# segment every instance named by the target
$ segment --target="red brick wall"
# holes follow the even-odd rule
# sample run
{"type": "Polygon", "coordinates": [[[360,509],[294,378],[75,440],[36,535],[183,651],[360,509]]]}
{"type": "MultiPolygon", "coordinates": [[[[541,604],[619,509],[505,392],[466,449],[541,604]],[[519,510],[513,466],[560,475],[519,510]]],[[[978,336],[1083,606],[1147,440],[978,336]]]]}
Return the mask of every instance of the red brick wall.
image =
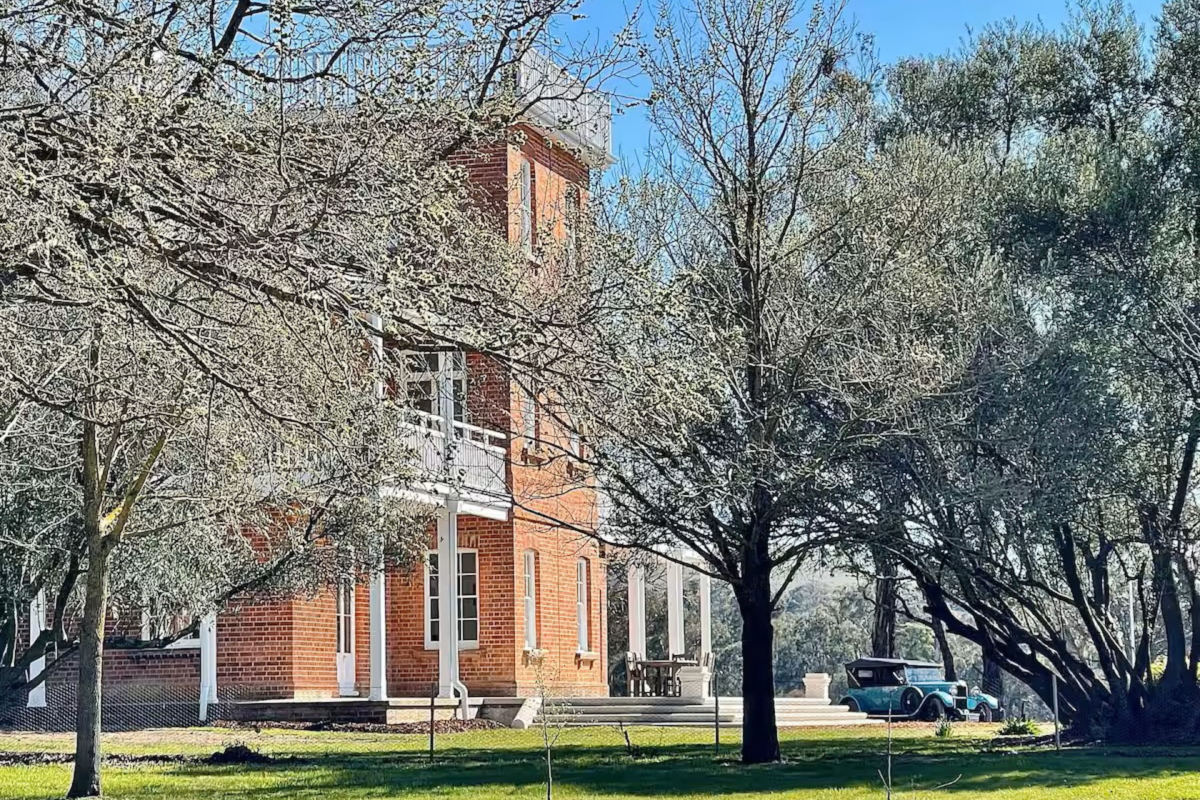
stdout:
{"type": "MultiPolygon", "coordinates": [[[[468,356],[470,418],[474,424],[511,433],[509,478],[517,501],[510,520],[502,522],[462,515],[459,519],[459,546],[479,550],[480,646],[460,653],[460,676],[476,695],[526,695],[534,693],[540,675],[556,694],[595,695],[607,693],[604,564],[593,541],[578,533],[595,525],[595,494],[589,481],[570,470],[566,438],[544,414],[539,422],[539,458],[529,462],[522,456],[529,444],[515,434],[520,428],[521,398],[510,374],[497,362],[475,354],[468,356]],[[536,550],[538,644],[545,657],[534,661],[524,650],[523,551],[536,550]],[[577,559],[589,561],[589,649],[597,657],[578,658],[575,591],[577,559]]],[[[336,696],[337,692],[335,599],[326,590],[313,597],[247,602],[220,615],[217,628],[218,685],[223,698],[336,696]]],[[[466,170],[480,205],[515,242],[519,236],[519,218],[509,211],[518,203],[521,161],[531,163],[536,235],[561,235],[572,190],[585,196],[589,170],[572,154],[533,129],[519,125],[511,139],[451,158],[466,170]]],[[[438,652],[425,649],[424,566],[387,575],[387,669],[390,694],[426,695],[437,682],[438,652]]],[[[199,687],[199,652],[194,649],[107,654],[105,681],[199,687]]],[[[364,581],[356,590],[356,678],[361,696],[369,690],[369,585],[364,581]]],[[[57,680],[70,680],[70,671],[57,680]]]]}
{"type": "Polygon", "coordinates": [[[292,601],[264,601],[244,603],[219,615],[217,622],[217,679],[219,696],[235,699],[291,697],[296,689],[293,657],[294,651],[292,601]]]}

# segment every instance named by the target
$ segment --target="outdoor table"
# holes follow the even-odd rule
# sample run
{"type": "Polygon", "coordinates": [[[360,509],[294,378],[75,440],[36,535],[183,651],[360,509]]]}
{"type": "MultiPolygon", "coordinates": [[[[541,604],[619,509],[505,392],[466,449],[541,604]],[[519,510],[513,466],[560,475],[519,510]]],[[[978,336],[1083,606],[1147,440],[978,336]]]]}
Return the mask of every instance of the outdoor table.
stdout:
{"type": "Polygon", "coordinates": [[[639,662],[645,681],[649,688],[650,696],[677,696],[675,677],[679,668],[685,666],[698,666],[698,661],[691,659],[672,659],[668,660],[644,660],[639,662]]]}

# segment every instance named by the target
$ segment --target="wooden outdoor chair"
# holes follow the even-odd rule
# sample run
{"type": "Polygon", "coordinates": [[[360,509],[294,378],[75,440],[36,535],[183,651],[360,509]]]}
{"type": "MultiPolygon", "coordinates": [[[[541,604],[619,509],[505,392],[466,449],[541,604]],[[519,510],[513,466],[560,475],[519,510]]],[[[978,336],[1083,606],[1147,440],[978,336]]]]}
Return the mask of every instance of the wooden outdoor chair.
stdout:
{"type": "Polygon", "coordinates": [[[645,695],[645,679],[644,670],[641,664],[643,660],[639,654],[632,652],[627,652],[625,657],[627,669],[627,680],[629,695],[632,697],[640,697],[645,695]]]}

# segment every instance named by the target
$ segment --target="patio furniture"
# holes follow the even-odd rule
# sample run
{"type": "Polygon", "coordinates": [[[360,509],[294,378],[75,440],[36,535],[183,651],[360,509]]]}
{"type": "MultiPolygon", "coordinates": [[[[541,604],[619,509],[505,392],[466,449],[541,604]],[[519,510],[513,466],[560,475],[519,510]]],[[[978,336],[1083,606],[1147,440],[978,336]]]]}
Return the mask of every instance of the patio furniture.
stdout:
{"type": "Polygon", "coordinates": [[[643,660],[639,654],[634,652],[626,652],[627,681],[628,691],[631,697],[645,696],[647,690],[645,672],[642,666],[643,660]]]}
{"type": "Polygon", "coordinates": [[[678,678],[679,668],[687,666],[696,666],[697,662],[693,659],[688,659],[680,657],[663,660],[645,660],[641,662],[641,667],[645,676],[650,696],[667,697],[680,697],[680,684],[678,678]]]}

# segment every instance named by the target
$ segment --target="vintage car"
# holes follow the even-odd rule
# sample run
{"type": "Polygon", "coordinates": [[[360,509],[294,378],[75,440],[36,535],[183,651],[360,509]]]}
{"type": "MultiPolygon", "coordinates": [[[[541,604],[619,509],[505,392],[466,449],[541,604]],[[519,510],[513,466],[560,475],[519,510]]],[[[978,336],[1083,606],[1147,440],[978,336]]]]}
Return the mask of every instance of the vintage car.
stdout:
{"type": "Polygon", "coordinates": [[[982,723],[1002,719],[1002,711],[996,698],[974,689],[968,690],[966,682],[946,680],[940,664],[899,659],[861,658],[846,665],[849,689],[839,703],[855,711],[861,711],[870,715],[935,720],[947,717],[957,719],[978,718],[982,723]]]}

